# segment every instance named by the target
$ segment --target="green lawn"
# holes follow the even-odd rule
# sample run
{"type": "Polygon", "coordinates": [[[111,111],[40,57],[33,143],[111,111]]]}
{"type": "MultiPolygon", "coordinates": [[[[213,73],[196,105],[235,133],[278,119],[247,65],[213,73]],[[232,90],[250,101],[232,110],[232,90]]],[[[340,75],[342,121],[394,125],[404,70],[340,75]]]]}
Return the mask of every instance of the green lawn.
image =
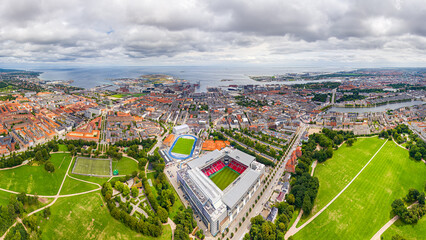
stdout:
{"type": "Polygon", "coordinates": [[[96,192],[79,196],[58,199],[56,203],[51,208],[51,214],[50,219],[42,223],[42,231],[41,239],[123,239],[140,239],[144,240],[153,239],[159,239],[170,240],[172,235],[170,226],[164,226],[163,231],[163,235],[159,238],[155,238],[144,236],[133,231],[120,222],[111,217],[106,206],[101,207],[102,201],[100,192],[96,192]]]}
{"type": "Polygon", "coordinates": [[[68,151],[68,149],[66,145],[64,144],[58,144],[59,150],[60,151],[68,151]]]}
{"type": "Polygon", "coordinates": [[[378,150],[385,141],[375,137],[373,138],[359,138],[352,147],[347,147],[345,143],[337,150],[333,152],[333,157],[325,162],[317,165],[314,172],[314,176],[318,177],[320,184],[319,190],[312,212],[309,216],[303,216],[298,225],[299,226],[321,209],[339,193],[352,179],[362,168],[378,150]]]}
{"type": "Polygon", "coordinates": [[[18,168],[2,171],[1,170],[0,184],[0,188],[2,188],[18,192],[23,192],[42,195],[55,195],[57,192],[61,183],[72,158],[69,153],[54,153],[50,159],[55,167],[55,173],[49,173],[44,169],[44,165],[38,166],[23,166],[18,168]]]}
{"type": "Polygon", "coordinates": [[[119,94],[111,95],[110,97],[118,98],[122,98],[126,96],[139,97],[146,95],[145,93],[137,93],[133,94],[119,94]]]}
{"type": "MultiPolygon", "coordinates": [[[[426,180],[426,167],[424,163],[412,161],[409,157],[407,151],[397,146],[389,140],[382,149],[358,177],[335,202],[312,222],[294,236],[297,239],[369,239],[387,222],[392,218],[390,213],[393,200],[405,196],[410,188],[422,189],[426,180]]],[[[331,177],[328,181],[335,181],[331,177]]],[[[320,180],[320,185],[323,184],[320,180]]]]}
{"type": "Polygon", "coordinates": [[[392,225],[382,236],[384,240],[391,240],[394,235],[398,234],[408,240],[411,240],[426,239],[426,217],[422,217],[422,219],[420,219],[418,223],[413,225],[405,224],[400,220],[399,220],[392,225]]]}
{"type": "Polygon", "coordinates": [[[118,170],[120,176],[121,175],[128,175],[132,174],[133,171],[137,171],[138,169],[138,163],[135,161],[127,157],[122,157],[121,160],[117,161],[113,161],[112,166],[112,170],[118,170]]]}
{"type": "Polygon", "coordinates": [[[155,183],[155,172],[151,172],[146,174],[147,175],[147,179],[151,179],[152,185],[151,189],[154,196],[155,197],[157,198],[158,195],[157,190],[154,185],[155,183]]]}
{"type": "Polygon", "coordinates": [[[223,169],[216,173],[212,176],[209,178],[222,190],[223,190],[236,179],[239,175],[239,174],[228,167],[224,167],[223,169]]]}
{"type": "Polygon", "coordinates": [[[182,137],[178,139],[172,150],[173,153],[188,155],[190,154],[195,140],[194,138],[182,138],[182,137]]]}
{"type": "Polygon", "coordinates": [[[12,195],[12,194],[7,192],[1,191],[0,192],[0,206],[9,204],[10,195],[12,195]]]}
{"type": "Polygon", "coordinates": [[[97,159],[82,157],[78,157],[75,164],[73,171],[73,173],[78,174],[78,173],[83,174],[91,174],[96,175],[107,176],[111,175],[110,164],[111,159],[97,159]]]}
{"type": "Polygon", "coordinates": [[[60,194],[63,195],[77,193],[83,192],[91,190],[98,188],[98,186],[93,184],[83,182],[67,177],[64,184],[60,194]]]}

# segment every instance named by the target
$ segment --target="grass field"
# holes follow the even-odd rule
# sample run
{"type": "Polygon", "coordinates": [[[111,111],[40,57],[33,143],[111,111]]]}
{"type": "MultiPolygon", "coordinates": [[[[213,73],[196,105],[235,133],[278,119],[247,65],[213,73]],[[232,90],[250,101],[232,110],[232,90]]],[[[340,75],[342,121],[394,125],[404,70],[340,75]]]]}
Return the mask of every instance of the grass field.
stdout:
{"type": "Polygon", "coordinates": [[[178,139],[172,150],[173,153],[188,155],[190,154],[195,140],[194,138],[182,138],[182,137],[178,139]]]}
{"type": "Polygon", "coordinates": [[[62,195],[71,194],[88,191],[91,190],[98,188],[98,186],[96,185],[83,182],[67,177],[65,181],[62,189],[60,194],[62,195]]]}
{"type": "Polygon", "coordinates": [[[75,166],[73,170],[73,173],[78,174],[85,174],[102,175],[106,176],[107,175],[111,175],[110,166],[110,159],[97,159],[85,158],[79,157],[76,161],[75,166]]]}
{"type": "Polygon", "coordinates": [[[3,205],[7,205],[9,203],[10,195],[12,195],[11,193],[3,192],[5,191],[0,191],[0,206],[3,205]]]}
{"type": "Polygon", "coordinates": [[[303,216],[298,225],[299,226],[302,224],[321,209],[339,193],[362,168],[370,159],[381,146],[384,142],[384,140],[375,137],[373,138],[359,138],[352,147],[347,147],[345,143],[337,150],[333,152],[333,157],[325,162],[317,165],[314,172],[314,176],[318,177],[320,185],[317,197],[315,201],[312,213],[308,216],[303,215],[303,216]]]}
{"type": "Polygon", "coordinates": [[[222,190],[223,190],[237,178],[240,175],[228,167],[224,167],[222,170],[210,177],[211,180],[222,190]]]}
{"type": "Polygon", "coordinates": [[[172,234],[170,226],[164,226],[163,231],[163,235],[159,238],[155,238],[144,236],[133,231],[120,222],[111,217],[106,206],[101,207],[102,202],[100,192],[65,198],[60,198],[51,208],[51,214],[50,219],[41,223],[42,234],[40,239],[122,239],[140,239],[144,240],[153,239],[170,240],[172,234]]]}
{"type": "Polygon", "coordinates": [[[64,144],[58,144],[59,151],[68,151],[68,149],[66,145],[64,144]]]}
{"type": "Polygon", "coordinates": [[[55,165],[55,173],[49,173],[44,169],[44,165],[38,166],[27,166],[27,165],[17,168],[8,170],[0,171],[1,176],[0,179],[0,188],[2,188],[18,192],[24,192],[34,194],[36,193],[40,195],[55,195],[57,192],[61,183],[72,158],[69,153],[53,153],[50,160],[55,165]]]}
{"type": "Polygon", "coordinates": [[[138,93],[134,94],[118,94],[112,95],[109,97],[118,98],[122,98],[126,96],[138,97],[146,95],[145,93],[138,93]]]}
{"type": "Polygon", "coordinates": [[[394,235],[398,234],[408,240],[413,240],[426,239],[426,217],[422,217],[419,221],[418,223],[413,225],[405,224],[400,220],[396,222],[382,235],[383,239],[384,240],[391,240],[394,235]]]}
{"type": "Polygon", "coordinates": [[[112,164],[112,170],[118,170],[120,176],[121,175],[128,175],[132,174],[133,171],[137,171],[138,169],[138,163],[135,161],[127,157],[123,157],[118,161],[113,161],[112,164]]]}
{"type": "MultiPolygon", "coordinates": [[[[426,180],[426,167],[424,163],[412,161],[409,157],[407,151],[397,146],[389,140],[381,150],[358,177],[335,202],[313,221],[295,235],[295,239],[369,239],[387,222],[391,219],[391,204],[394,199],[401,198],[407,194],[409,188],[422,189],[426,180]]],[[[327,181],[335,181],[332,177],[327,181]]]]}

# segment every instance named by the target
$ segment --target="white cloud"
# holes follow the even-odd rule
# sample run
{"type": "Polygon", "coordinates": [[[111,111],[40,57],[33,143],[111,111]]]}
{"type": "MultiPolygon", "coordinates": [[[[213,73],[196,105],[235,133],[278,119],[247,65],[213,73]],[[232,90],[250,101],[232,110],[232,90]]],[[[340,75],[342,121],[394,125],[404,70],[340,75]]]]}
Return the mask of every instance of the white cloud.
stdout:
{"type": "Polygon", "coordinates": [[[344,0],[285,0],[218,0],[214,1],[188,0],[175,1],[167,0],[148,0],[142,1],[120,0],[70,0],[66,1],[48,0],[3,0],[0,6],[0,62],[55,62],[135,64],[178,64],[217,63],[223,61],[245,63],[282,63],[294,61],[339,61],[346,63],[365,61],[386,63],[401,61],[419,63],[426,62],[425,48],[426,36],[426,5],[420,0],[403,1],[391,0],[364,0],[360,1],[344,0]]]}

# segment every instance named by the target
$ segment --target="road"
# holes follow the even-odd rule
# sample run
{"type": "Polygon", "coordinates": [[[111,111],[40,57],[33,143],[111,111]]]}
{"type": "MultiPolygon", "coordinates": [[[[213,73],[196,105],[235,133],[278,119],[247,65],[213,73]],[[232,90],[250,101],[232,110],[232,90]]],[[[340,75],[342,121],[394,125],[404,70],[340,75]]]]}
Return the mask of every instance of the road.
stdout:
{"type": "Polygon", "coordinates": [[[256,192],[254,196],[250,199],[248,204],[245,205],[243,209],[232,223],[229,228],[230,230],[228,235],[223,238],[230,237],[230,233],[234,231],[236,227],[238,231],[234,233],[234,239],[242,239],[249,230],[251,224],[250,219],[258,215],[263,211],[264,205],[269,199],[275,188],[285,169],[286,164],[290,158],[292,150],[293,152],[299,144],[303,133],[306,129],[306,125],[302,125],[297,131],[294,139],[289,143],[289,147],[279,162],[280,164],[275,168],[270,168],[270,174],[273,174],[274,171],[277,170],[272,179],[271,180],[272,184],[268,184],[264,192],[255,206],[246,218],[246,219],[239,228],[239,223],[242,218],[255,201],[266,184],[262,184],[256,192]]]}

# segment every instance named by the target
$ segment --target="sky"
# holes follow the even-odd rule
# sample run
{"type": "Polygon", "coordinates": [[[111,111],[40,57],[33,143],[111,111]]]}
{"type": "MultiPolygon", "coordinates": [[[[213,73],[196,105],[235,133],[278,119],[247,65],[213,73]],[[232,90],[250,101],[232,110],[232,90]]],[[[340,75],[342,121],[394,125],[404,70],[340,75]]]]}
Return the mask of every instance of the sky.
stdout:
{"type": "Polygon", "coordinates": [[[2,0],[0,6],[0,65],[21,64],[104,65],[203,65],[256,64],[287,65],[384,66],[426,66],[426,5],[424,0],[405,1],[401,0],[199,0],[8,0],[2,0]]]}

